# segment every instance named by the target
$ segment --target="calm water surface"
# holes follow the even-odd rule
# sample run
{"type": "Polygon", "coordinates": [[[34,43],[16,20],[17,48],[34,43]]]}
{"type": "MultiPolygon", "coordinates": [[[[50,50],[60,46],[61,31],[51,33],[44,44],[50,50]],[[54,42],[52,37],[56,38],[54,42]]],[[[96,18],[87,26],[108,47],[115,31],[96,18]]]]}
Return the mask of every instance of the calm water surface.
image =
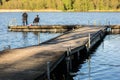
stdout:
{"type": "Polygon", "coordinates": [[[88,61],[87,59],[84,64],[81,64],[82,67],[79,67],[79,71],[78,71],[76,76],[72,77],[75,79],[73,80],[120,80],[120,34],[118,35],[108,35],[101,44],[96,50],[92,55],[91,53],[91,57],[88,61]]]}
{"type": "MultiPolygon", "coordinates": [[[[40,17],[40,25],[44,25],[61,24],[61,25],[68,24],[66,25],[75,24],[100,24],[105,25],[103,24],[108,24],[109,21],[111,25],[112,24],[120,24],[120,13],[116,12],[112,13],[106,13],[108,12],[104,13],[92,12],[87,13],[86,11],[86,13],[82,12],[37,12],[39,13],[33,12],[29,12],[28,14],[29,16],[28,21],[30,25],[33,21],[34,17],[38,14],[40,17]]],[[[43,42],[47,40],[57,36],[61,34],[62,33],[53,34],[55,33],[40,33],[40,35],[39,35],[36,33],[30,32],[26,33],[20,32],[8,32],[8,25],[21,25],[22,23],[22,16],[21,18],[22,12],[13,13],[7,12],[9,13],[3,13],[5,12],[1,13],[0,14],[0,51],[9,46],[10,44],[11,48],[25,47],[26,46],[37,45],[38,43],[38,37],[40,37],[40,42],[43,42]]]]}

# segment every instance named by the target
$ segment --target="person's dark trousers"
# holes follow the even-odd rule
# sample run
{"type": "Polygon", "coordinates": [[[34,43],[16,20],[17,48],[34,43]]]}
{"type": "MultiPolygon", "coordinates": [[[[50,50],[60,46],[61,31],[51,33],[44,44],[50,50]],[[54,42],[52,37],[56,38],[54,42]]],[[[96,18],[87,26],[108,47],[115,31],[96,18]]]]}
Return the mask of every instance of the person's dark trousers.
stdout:
{"type": "Polygon", "coordinates": [[[23,26],[28,25],[28,21],[27,20],[23,20],[23,25],[25,25],[23,26]]]}

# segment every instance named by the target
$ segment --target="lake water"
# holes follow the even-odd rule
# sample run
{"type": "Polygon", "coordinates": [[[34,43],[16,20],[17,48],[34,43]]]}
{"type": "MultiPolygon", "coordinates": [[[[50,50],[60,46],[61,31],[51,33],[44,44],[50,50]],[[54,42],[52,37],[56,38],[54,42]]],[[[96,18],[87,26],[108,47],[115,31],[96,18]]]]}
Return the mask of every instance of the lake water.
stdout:
{"type": "MultiPolygon", "coordinates": [[[[81,64],[79,65],[83,67],[79,67],[77,74],[72,78],[75,80],[119,80],[120,78],[120,49],[120,35],[108,35],[101,44],[96,51],[92,54],[91,53],[91,57],[88,61],[87,59],[84,64],[81,64]]],[[[39,13],[33,12],[29,12],[28,14],[29,16],[28,21],[30,25],[33,21],[34,17],[38,14],[40,17],[40,25],[52,25],[56,24],[65,25],[89,24],[93,25],[98,24],[105,25],[110,23],[111,24],[120,24],[120,13],[118,12],[109,12],[111,13],[105,12],[65,12],[37,12],[39,13]]],[[[4,13],[0,13],[0,51],[4,50],[4,49],[10,45],[11,48],[16,48],[29,46],[38,44],[38,37],[40,37],[40,43],[52,38],[53,38],[61,34],[62,33],[40,33],[40,36],[38,33],[34,32],[9,32],[7,27],[9,26],[7,25],[15,25],[13,24],[21,25],[22,23],[22,16],[21,18],[22,12],[13,13],[11,12],[6,13],[2,12],[4,13]],[[12,20],[14,20],[14,23],[11,23],[12,20]]]]}
{"type": "MultiPolygon", "coordinates": [[[[84,24],[99,24],[103,25],[105,24],[109,24],[110,21],[110,24],[120,24],[120,13],[118,12],[114,12],[106,13],[108,12],[103,13],[99,12],[30,12],[29,11],[28,16],[29,14],[28,21],[30,25],[33,21],[34,17],[38,14],[40,17],[40,25],[51,25],[58,24],[62,25],[66,24],[67,25],[84,24]]],[[[40,35],[37,34],[39,33],[30,32],[26,33],[20,32],[8,32],[8,25],[21,25],[22,23],[22,16],[21,18],[22,12],[9,12],[5,13],[3,12],[1,13],[0,14],[0,51],[3,50],[10,45],[11,48],[16,48],[28,46],[35,45],[39,44],[38,43],[38,37],[40,37],[40,42],[43,42],[47,40],[57,36],[61,34],[62,33],[40,33],[40,35]],[[11,22],[14,21],[14,23],[11,22]]]]}
{"type": "Polygon", "coordinates": [[[104,40],[100,45],[93,53],[92,55],[91,53],[91,57],[90,59],[85,61],[85,63],[80,65],[81,67],[80,66],[76,76],[72,77],[75,79],[73,80],[120,80],[120,34],[117,35],[107,35],[104,40]]]}

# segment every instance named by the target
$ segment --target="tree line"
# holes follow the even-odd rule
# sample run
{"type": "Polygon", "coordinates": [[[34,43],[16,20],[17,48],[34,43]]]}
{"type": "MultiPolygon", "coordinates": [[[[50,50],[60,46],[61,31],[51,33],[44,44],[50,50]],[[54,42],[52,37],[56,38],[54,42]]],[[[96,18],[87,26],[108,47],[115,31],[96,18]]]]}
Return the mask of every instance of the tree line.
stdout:
{"type": "Polygon", "coordinates": [[[97,10],[120,10],[120,0],[0,0],[0,4],[2,1],[2,5],[0,5],[0,8],[3,9],[21,9],[36,10],[42,10],[46,9],[57,10],[62,10],[66,11],[69,10],[78,11],[82,11],[97,10]]]}
{"type": "MultiPolygon", "coordinates": [[[[0,5],[3,5],[3,0],[1,0],[0,1],[0,5]]],[[[5,0],[4,1],[8,2],[10,0],[5,0]]]]}

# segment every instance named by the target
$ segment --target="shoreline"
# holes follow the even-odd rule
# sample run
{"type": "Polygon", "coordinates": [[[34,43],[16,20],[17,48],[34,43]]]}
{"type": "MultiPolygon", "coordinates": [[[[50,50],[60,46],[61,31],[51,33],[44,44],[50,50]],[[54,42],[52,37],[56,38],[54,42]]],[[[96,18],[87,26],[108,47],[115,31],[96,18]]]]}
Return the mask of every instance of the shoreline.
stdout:
{"type": "Polygon", "coordinates": [[[64,12],[61,10],[49,10],[51,9],[43,10],[27,10],[15,9],[0,9],[0,12],[64,12]]]}
{"type": "Polygon", "coordinates": [[[27,10],[23,9],[25,10],[17,9],[0,9],[0,12],[120,12],[120,10],[94,10],[84,11],[80,11],[68,10],[69,11],[57,10],[48,9],[40,10],[27,10]]]}

